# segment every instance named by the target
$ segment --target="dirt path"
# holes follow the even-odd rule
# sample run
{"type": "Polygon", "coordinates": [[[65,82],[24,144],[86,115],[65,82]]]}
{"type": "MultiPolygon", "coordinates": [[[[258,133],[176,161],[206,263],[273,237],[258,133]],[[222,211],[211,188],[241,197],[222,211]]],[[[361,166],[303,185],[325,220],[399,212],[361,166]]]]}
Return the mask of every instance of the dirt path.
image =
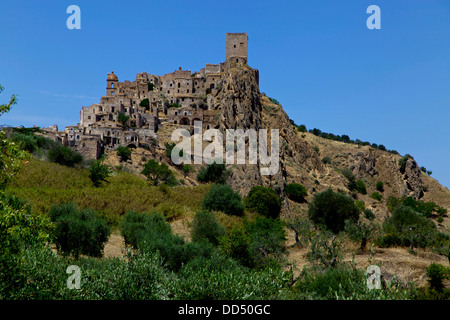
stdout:
{"type": "Polygon", "coordinates": [[[104,257],[107,258],[119,257],[120,259],[123,255],[122,251],[124,248],[124,238],[121,236],[119,231],[114,231],[110,236],[104,248],[104,257]]]}

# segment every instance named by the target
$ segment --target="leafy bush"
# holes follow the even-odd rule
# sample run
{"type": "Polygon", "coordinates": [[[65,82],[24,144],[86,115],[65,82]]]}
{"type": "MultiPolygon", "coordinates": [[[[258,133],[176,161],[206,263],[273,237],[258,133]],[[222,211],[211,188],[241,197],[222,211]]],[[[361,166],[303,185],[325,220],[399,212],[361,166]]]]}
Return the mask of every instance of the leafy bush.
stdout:
{"type": "Polygon", "coordinates": [[[365,205],[364,201],[360,200],[356,200],[355,203],[355,204],[360,210],[362,213],[365,209],[365,205]]]}
{"type": "Polygon", "coordinates": [[[144,99],[140,102],[139,106],[145,108],[147,110],[149,110],[150,102],[149,104],[149,100],[150,99],[146,98],[144,99]]]}
{"type": "Polygon", "coordinates": [[[333,192],[330,188],[315,195],[313,199],[309,204],[308,213],[309,218],[319,225],[327,228],[336,234],[343,230],[345,226],[345,220],[349,219],[356,222],[358,220],[360,211],[351,198],[343,194],[333,192]]]}
{"type": "Polygon", "coordinates": [[[171,229],[169,224],[167,224],[164,218],[161,214],[154,213],[150,214],[144,213],[138,213],[133,211],[129,211],[123,216],[120,228],[121,233],[124,238],[126,243],[135,247],[138,247],[140,240],[144,233],[156,233],[171,234],[171,229]]]}
{"type": "Polygon", "coordinates": [[[67,147],[68,146],[58,145],[52,148],[48,153],[48,157],[51,162],[53,162],[70,167],[72,167],[76,164],[78,164],[82,162],[83,158],[80,154],[67,147]]]}
{"type": "Polygon", "coordinates": [[[227,177],[229,173],[226,169],[226,168],[225,164],[218,164],[214,162],[214,163],[210,164],[205,167],[201,167],[198,172],[197,177],[197,181],[204,183],[210,183],[208,182],[215,183],[224,184],[226,181],[227,177]]]}
{"type": "Polygon", "coordinates": [[[296,183],[291,183],[286,186],[285,191],[285,192],[289,199],[290,199],[297,202],[306,202],[305,198],[307,195],[307,190],[303,185],[296,183]]]}
{"type": "Polygon", "coordinates": [[[168,221],[172,221],[183,216],[185,212],[185,211],[184,207],[180,205],[175,203],[171,203],[163,202],[156,207],[157,212],[162,214],[165,218],[168,221]]]}
{"type": "Polygon", "coordinates": [[[302,246],[307,245],[313,235],[313,232],[310,221],[308,219],[297,217],[294,218],[287,221],[287,227],[294,231],[294,235],[296,243],[296,245],[302,246]]]}
{"type": "Polygon", "coordinates": [[[219,244],[219,238],[225,234],[225,229],[217,220],[215,214],[207,211],[201,211],[195,214],[192,224],[191,235],[192,241],[199,242],[205,240],[215,245],[219,244]]]}
{"type": "Polygon", "coordinates": [[[127,128],[127,125],[129,118],[130,117],[121,112],[118,113],[118,117],[117,119],[119,123],[121,123],[124,128],[127,128]]]}
{"type": "Polygon", "coordinates": [[[108,178],[110,177],[112,172],[109,166],[104,164],[103,163],[102,159],[100,159],[93,162],[89,169],[89,177],[93,183],[95,187],[99,187],[100,186],[102,182],[108,182],[108,178]]]}
{"type": "Polygon", "coordinates": [[[321,232],[317,233],[310,237],[310,250],[307,254],[307,259],[312,265],[322,269],[334,268],[339,266],[343,256],[342,253],[342,245],[344,240],[341,234],[337,235],[333,235],[331,231],[326,230],[321,232]]]}
{"type": "Polygon", "coordinates": [[[11,140],[19,145],[21,149],[27,151],[31,153],[35,152],[38,148],[36,140],[33,135],[30,134],[26,134],[18,132],[13,132],[10,138],[11,140]]]}
{"type": "Polygon", "coordinates": [[[388,196],[386,203],[389,210],[392,211],[396,208],[401,205],[406,206],[411,208],[415,211],[420,213],[426,217],[431,217],[435,213],[439,215],[446,215],[446,209],[437,205],[436,203],[432,202],[426,202],[422,200],[417,200],[411,197],[396,198],[392,196],[388,196]]]}
{"type": "Polygon", "coordinates": [[[355,223],[350,220],[346,220],[345,231],[347,232],[350,239],[351,240],[360,244],[359,252],[364,252],[366,248],[367,242],[373,239],[375,235],[377,228],[373,223],[366,224],[359,221],[355,223]]]}
{"type": "Polygon", "coordinates": [[[364,211],[364,217],[370,221],[374,220],[375,216],[375,214],[371,211],[373,210],[367,209],[365,210],[364,211]]]}
{"type": "Polygon", "coordinates": [[[356,190],[356,178],[352,171],[348,169],[344,169],[342,172],[343,176],[347,178],[348,182],[348,189],[351,191],[356,190]]]}
{"type": "Polygon", "coordinates": [[[253,186],[244,200],[245,207],[265,217],[275,219],[279,217],[281,209],[281,200],[277,193],[272,189],[267,187],[261,186],[253,186]]]}
{"type": "Polygon", "coordinates": [[[369,196],[375,200],[380,201],[382,200],[382,196],[381,194],[377,192],[374,192],[369,196]]]}
{"type": "Polygon", "coordinates": [[[119,146],[116,151],[117,151],[117,154],[120,158],[120,162],[125,162],[131,159],[132,150],[128,147],[123,146],[119,146]]]}
{"type": "Polygon", "coordinates": [[[325,164],[331,164],[331,158],[329,156],[325,156],[327,157],[322,158],[322,162],[325,164]]]}
{"type": "Polygon", "coordinates": [[[165,269],[162,260],[158,254],[150,254],[144,253],[137,255],[128,254],[127,259],[107,259],[83,258],[76,261],[56,254],[48,247],[30,247],[18,257],[21,261],[16,273],[9,275],[10,282],[15,284],[9,289],[4,288],[4,283],[0,284],[0,299],[34,300],[101,300],[169,299],[172,294],[177,287],[177,279],[175,275],[165,269]],[[76,264],[82,270],[81,283],[81,290],[71,290],[67,288],[68,273],[66,273],[67,265],[76,264]]]}
{"type": "Polygon", "coordinates": [[[183,239],[178,236],[172,234],[172,229],[161,214],[157,213],[150,214],[130,212],[125,215],[121,225],[121,232],[127,244],[130,244],[138,248],[140,251],[152,254],[158,252],[163,260],[167,268],[173,271],[177,271],[185,264],[198,257],[209,257],[212,253],[214,248],[211,244],[203,242],[199,243],[195,242],[186,244],[183,239]]]}
{"type": "Polygon", "coordinates": [[[183,173],[184,177],[186,177],[189,173],[193,171],[193,167],[192,166],[188,164],[184,164],[181,170],[183,173]]]}
{"type": "Polygon", "coordinates": [[[274,98],[269,98],[271,102],[277,105],[280,105],[279,101],[274,98]]]}
{"type": "Polygon", "coordinates": [[[386,286],[379,290],[372,290],[367,287],[367,276],[363,270],[344,265],[341,265],[335,268],[322,271],[307,269],[303,270],[303,276],[294,286],[295,299],[316,300],[404,300],[409,299],[414,290],[410,288],[401,289],[395,288],[396,283],[387,283],[386,286]]]}
{"type": "Polygon", "coordinates": [[[227,214],[230,215],[242,216],[244,212],[244,206],[242,203],[241,196],[236,192],[228,185],[215,184],[211,186],[210,190],[207,193],[203,199],[202,204],[203,208],[207,210],[222,211],[227,214]]]}
{"type": "Polygon", "coordinates": [[[366,186],[364,182],[361,180],[357,180],[356,183],[356,191],[362,194],[367,194],[366,186]]]}
{"type": "Polygon", "coordinates": [[[303,125],[299,125],[297,128],[299,132],[303,132],[303,133],[307,132],[307,130],[306,126],[302,124],[303,125]]]}
{"type": "Polygon", "coordinates": [[[250,243],[250,247],[255,267],[262,269],[272,266],[273,267],[283,260],[283,255],[286,253],[285,248],[286,235],[283,222],[278,219],[273,219],[262,217],[258,217],[253,221],[245,224],[245,232],[249,233],[250,243]]]}
{"type": "Polygon", "coordinates": [[[436,236],[436,226],[432,221],[412,209],[412,208],[402,205],[395,208],[390,218],[383,223],[384,236],[377,240],[380,246],[392,246],[396,245],[403,246],[409,246],[411,252],[416,247],[425,247],[433,242],[436,236]]]}
{"type": "MultiPolygon", "coordinates": [[[[171,159],[172,152],[173,148],[177,145],[175,143],[171,143],[165,142],[165,155],[169,158],[171,159]]],[[[182,156],[182,150],[180,150],[180,156],[182,156]]]]}
{"type": "Polygon", "coordinates": [[[376,187],[377,191],[384,192],[384,185],[382,181],[378,181],[376,184],[376,187]]]}
{"type": "Polygon", "coordinates": [[[161,182],[168,183],[166,184],[172,185],[176,184],[176,183],[173,173],[165,163],[158,164],[160,163],[151,158],[144,166],[144,168],[141,173],[146,176],[153,185],[157,185],[161,182]]]}
{"type": "Polygon", "coordinates": [[[253,267],[254,263],[251,248],[251,241],[250,237],[243,228],[233,227],[229,235],[226,235],[220,238],[219,239],[219,244],[223,251],[226,255],[242,264],[244,266],[249,267],[253,267]]]}
{"type": "Polygon", "coordinates": [[[11,299],[8,292],[16,290],[17,283],[14,278],[20,274],[21,254],[30,246],[35,245],[43,246],[49,239],[49,235],[52,229],[52,225],[47,217],[31,214],[31,207],[25,201],[12,196],[8,196],[0,192],[0,272],[0,299],[11,299]]]}
{"type": "Polygon", "coordinates": [[[229,258],[219,254],[215,254],[208,258],[201,257],[193,260],[183,267],[179,273],[181,280],[178,289],[175,293],[175,299],[186,300],[234,300],[279,299],[282,297],[282,293],[288,289],[289,282],[292,277],[291,273],[272,269],[260,270],[253,270],[244,267],[229,258]]]}
{"type": "Polygon", "coordinates": [[[73,254],[77,260],[80,254],[84,254],[95,257],[101,257],[103,248],[110,234],[110,230],[105,220],[94,212],[92,209],[80,209],[71,203],[52,206],[49,213],[51,219],[56,225],[54,236],[54,240],[59,250],[67,254],[73,254]]]}
{"type": "Polygon", "coordinates": [[[426,275],[430,278],[426,281],[428,281],[430,285],[430,289],[435,291],[439,293],[443,293],[444,287],[443,280],[450,278],[450,268],[444,266],[439,264],[431,263],[426,269],[426,275]]]}

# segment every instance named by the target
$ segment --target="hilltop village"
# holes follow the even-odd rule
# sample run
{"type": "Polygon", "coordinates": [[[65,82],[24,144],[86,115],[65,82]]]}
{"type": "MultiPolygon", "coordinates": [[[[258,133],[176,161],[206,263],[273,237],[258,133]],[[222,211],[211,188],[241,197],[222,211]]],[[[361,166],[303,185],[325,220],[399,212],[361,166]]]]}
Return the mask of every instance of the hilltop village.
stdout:
{"type": "Polygon", "coordinates": [[[219,64],[207,64],[198,72],[192,72],[181,68],[163,76],[153,75],[146,72],[137,74],[136,79],[132,82],[127,80],[120,82],[118,76],[113,72],[107,75],[106,84],[106,94],[100,98],[100,102],[87,106],[83,106],[80,113],[80,124],[66,127],[64,131],[59,131],[57,125],[43,129],[46,135],[77,151],[86,158],[97,158],[107,149],[114,149],[120,146],[143,147],[149,147],[157,145],[159,129],[168,124],[192,127],[195,121],[202,121],[204,128],[207,129],[216,127],[217,110],[212,110],[209,97],[214,96],[220,88],[223,73],[227,68],[238,65],[247,65],[248,45],[248,35],[244,33],[226,33],[226,61],[219,64]]]}

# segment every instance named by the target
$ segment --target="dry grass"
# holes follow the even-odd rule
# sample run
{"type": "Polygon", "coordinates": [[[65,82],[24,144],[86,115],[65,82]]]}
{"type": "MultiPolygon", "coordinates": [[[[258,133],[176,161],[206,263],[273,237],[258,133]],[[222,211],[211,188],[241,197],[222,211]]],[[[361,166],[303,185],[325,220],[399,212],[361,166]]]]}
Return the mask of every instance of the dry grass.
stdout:
{"type": "Polygon", "coordinates": [[[209,185],[189,186],[178,186],[165,190],[159,187],[151,186],[142,178],[129,173],[116,173],[109,179],[109,183],[99,188],[95,188],[88,177],[88,173],[86,169],[69,168],[52,163],[32,159],[29,164],[25,165],[19,173],[15,182],[7,188],[7,192],[28,200],[32,205],[33,212],[39,214],[46,214],[51,205],[72,201],[82,207],[89,207],[103,213],[112,222],[120,216],[129,211],[148,212],[163,204],[167,207],[172,207],[176,210],[182,208],[182,212],[190,213],[199,211],[204,194],[209,190],[209,185]]]}

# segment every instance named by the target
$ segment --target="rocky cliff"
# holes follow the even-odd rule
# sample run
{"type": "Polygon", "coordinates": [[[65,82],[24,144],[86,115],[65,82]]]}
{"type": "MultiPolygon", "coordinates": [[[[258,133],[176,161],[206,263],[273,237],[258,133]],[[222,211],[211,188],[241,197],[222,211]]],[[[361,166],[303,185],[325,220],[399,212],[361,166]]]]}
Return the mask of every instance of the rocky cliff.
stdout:
{"type": "MultiPolygon", "coordinates": [[[[262,176],[260,170],[260,165],[235,165],[229,166],[232,172],[229,182],[233,188],[245,196],[252,186],[257,185],[271,186],[282,195],[284,187],[287,183],[296,182],[308,187],[310,200],[314,194],[328,188],[339,190],[352,194],[348,189],[348,182],[342,174],[343,169],[350,169],[357,179],[364,181],[367,187],[367,195],[352,195],[367,202],[367,207],[384,214],[386,210],[385,205],[369,197],[370,194],[376,191],[376,183],[381,180],[385,185],[384,200],[390,195],[399,196],[411,196],[417,199],[434,199],[439,204],[450,209],[445,199],[450,199],[450,192],[441,186],[439,199],[429,195],[425,191],[431,178],[426,176],[427,183],[424,182],[424,175],[414,159],[407,159],[404,173],[400,172],[398,161],[401,157],[369,146],[360,146],[321,138],[308,133],[300,132],[294,127],[280,104],[276,103],[259,90],[258,80],[259,72],[245,65],[234,65],[226,67],[221,83],[208,99],[209,108],[217,113],[215,127],[224,132],[225,129],[269,129],[278,129],[280,138],[279,161],[279,172],[271,176],[262,176]],[[332,161],[325,163],[321,161],[327,156],[332,161]]],[[[285,199],[286,208],[292,208],[292,203],[285,199]]]]}

